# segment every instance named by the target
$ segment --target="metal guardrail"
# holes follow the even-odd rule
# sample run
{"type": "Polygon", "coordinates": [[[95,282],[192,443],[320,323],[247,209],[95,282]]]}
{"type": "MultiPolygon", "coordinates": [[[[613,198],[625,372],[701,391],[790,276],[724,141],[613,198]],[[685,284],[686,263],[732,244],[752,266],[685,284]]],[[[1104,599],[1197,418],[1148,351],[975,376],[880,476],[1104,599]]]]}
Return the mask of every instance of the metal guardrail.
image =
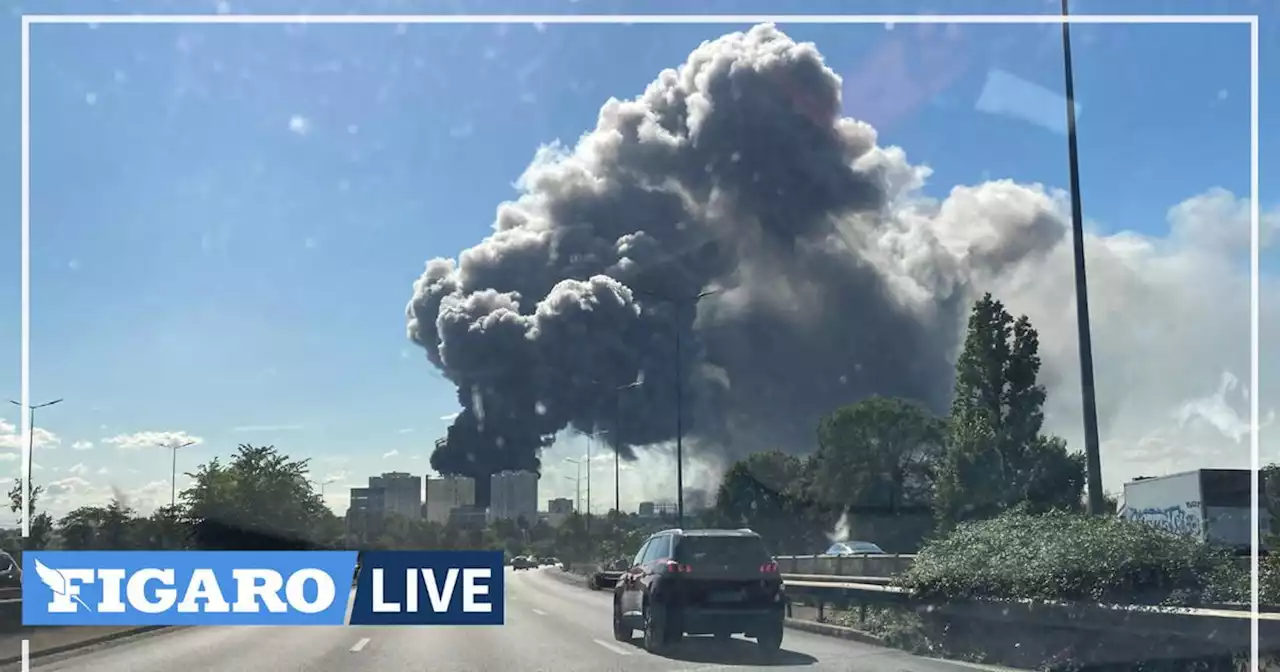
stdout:
{"type": "MultiPolygon", "coordinates": [[[[802,600],[817,608],[819,621],[827,621],[827,606],[839,606],[857,622],[854,626],[866,624],[869,607],[893,605],[935,619],[945,620],[958,633],[1007,632],[1033,633],[1047,641],[1088,641],[1089,656],[1114,661],[1132,660],[1145,655],[1141,646],[1156,647],[1164,657],[1179,658],[1249,654],[1252,614],[1247,605],[1217,605],[1205,608],[1102,604],[1075,604],[996,599],[932,600],[918,598],[907,589],[889,584],[891,579],[884,577],[782,574],[791,601],[802,600]]],[[[1280,613],[1262,611],[1258,616],[1260,652],[1280,652],[1280,613]]]]}
{"type": "Polygon", "coordinates": [[[894,577],[906,571],[914,562],[917,556],[913,554],[853,555],[810,555],[776,556],[780,571],[785,574],[881,577],[894,577]]]}

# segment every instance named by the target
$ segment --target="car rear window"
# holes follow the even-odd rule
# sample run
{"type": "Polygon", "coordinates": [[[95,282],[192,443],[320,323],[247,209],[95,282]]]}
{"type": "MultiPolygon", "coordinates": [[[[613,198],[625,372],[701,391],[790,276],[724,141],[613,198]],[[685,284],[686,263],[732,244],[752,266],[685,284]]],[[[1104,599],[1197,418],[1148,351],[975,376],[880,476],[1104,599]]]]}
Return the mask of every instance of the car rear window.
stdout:
{"type": "Polygon", "coordinates": [[[677,548],[677,561],[695,566],[702,563],[721,564],[727,565],[740,564],[758,565],[769,562],[771,558],[762,540],[758,537],[740,536],[708,537],[685,537],[681,539],[677,548]]]}

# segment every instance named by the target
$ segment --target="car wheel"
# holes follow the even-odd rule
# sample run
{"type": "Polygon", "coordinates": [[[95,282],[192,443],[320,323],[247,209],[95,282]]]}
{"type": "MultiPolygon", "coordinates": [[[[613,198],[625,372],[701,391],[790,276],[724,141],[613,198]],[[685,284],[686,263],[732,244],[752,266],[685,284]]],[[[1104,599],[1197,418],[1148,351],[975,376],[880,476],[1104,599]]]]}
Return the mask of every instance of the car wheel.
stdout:
{"type": "Polygon", "coordinates": [[[616,641],[623,642],[630,642],[633,635],[633,628],[627,625],[623,619],[619,603],[615,599],[613,607],[613,635],[616,641]]]}
{"type": "Polygon", "coordinates": [[[643,608],[644,640],[644,649],[651,653],[658,653],[665,645],[665,625],[660,609],[652,607],[647,601],[643,608]]]}
{"type": "Polygon", "coordinates": [[[764,653],[769,654],[774,653],[780,650],[783,637],[783,628],[780,626],[771,626],[764,631],[757,635],[756,639],[759,650],[764,653]]]}

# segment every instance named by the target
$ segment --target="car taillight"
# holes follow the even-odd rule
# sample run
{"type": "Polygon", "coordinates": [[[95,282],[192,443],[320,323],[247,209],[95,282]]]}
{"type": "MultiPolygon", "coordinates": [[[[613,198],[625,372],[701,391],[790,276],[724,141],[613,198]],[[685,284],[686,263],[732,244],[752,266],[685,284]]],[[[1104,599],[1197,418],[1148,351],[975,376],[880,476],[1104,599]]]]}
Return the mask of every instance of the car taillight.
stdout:
{"type": "Polygon", "coordinates": [[[683,565],[673,560],[671,561],[667,561],[666,566],[667,573],[691,573],[692,569],[691,565],[683,565]]]}
{"type": "Polygon", "coordinates": [[[760,570],[763,573],[778,573],[778,564],[772,561],[761,565],[760,570]]]}

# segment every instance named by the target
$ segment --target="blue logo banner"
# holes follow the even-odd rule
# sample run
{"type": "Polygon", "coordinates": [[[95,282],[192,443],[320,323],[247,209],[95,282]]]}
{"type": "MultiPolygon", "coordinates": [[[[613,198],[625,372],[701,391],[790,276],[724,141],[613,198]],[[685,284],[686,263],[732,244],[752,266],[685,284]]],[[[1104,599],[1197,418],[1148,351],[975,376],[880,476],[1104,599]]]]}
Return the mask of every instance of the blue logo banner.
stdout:
{"type": "Polygon", "coordinates": [[[499,551],[369,551],[361,554],[361,563],[355,597],[349,621],[352,625],[503,625],[505,612],[503,552],[499,551]]]}
{"type": "Polygon", "coordinates": [[[33,551],[23,554],[23,624],[65,626],[92,625],[344,625],[357,555],[356,551],[33,551]]]}

